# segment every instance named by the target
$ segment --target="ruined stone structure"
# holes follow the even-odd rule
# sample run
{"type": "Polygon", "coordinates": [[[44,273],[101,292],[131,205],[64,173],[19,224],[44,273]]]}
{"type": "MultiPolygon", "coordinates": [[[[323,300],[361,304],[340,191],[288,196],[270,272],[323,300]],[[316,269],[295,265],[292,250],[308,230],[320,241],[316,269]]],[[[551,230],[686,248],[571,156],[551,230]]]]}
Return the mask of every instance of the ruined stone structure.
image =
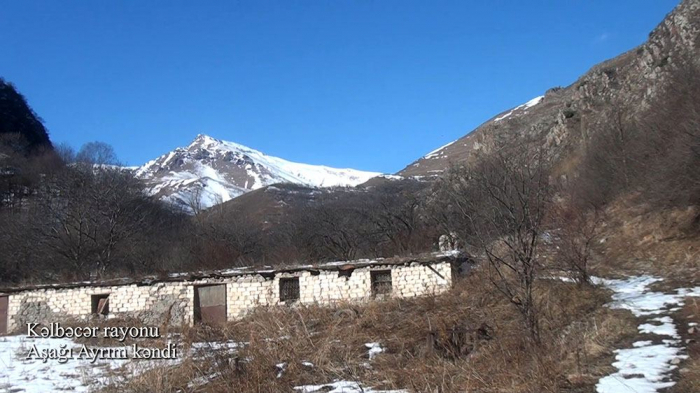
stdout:
{"type": "Polygon", "coordinates": [[[105,318],[125,317],[141,319],[145,324],[160,325],[167,322],[173,325],[193,324],[198,322],[220,323],[241,317],[254,308],[263,306],[320,304],[329,305],[340,302],[363,302],[374,298],[393,297],[410,297],[437,294],[450,288],[453,282],[455,261],[447,257],[434,257],[429,260],[395,261],[388,260],[351,262],[281,269],[259,270],[240,269],[207,273],[174,275],[164,279],[91,283],[81,283],[0,289],[0,302],[5,304],[4,310],[0,306],[0,322],[4,322],[4,329],[0,334],[21,329],[31,322],[45,324],[70,319],[86,319],[97,316],[105,318]]]}

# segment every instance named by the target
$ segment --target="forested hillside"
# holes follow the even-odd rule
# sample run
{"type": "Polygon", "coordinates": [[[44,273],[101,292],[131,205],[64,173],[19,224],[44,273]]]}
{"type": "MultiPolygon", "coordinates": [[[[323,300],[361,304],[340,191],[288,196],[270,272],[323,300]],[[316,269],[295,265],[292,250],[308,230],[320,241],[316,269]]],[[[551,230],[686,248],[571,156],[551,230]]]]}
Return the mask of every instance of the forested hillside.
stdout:
{"type": "Polygon", "coordinates": [[[41,120],[27,103],[25,97],[10,83],[0,77],[0,139],[3,145],[11,144],[13,149],[24,154],[35,153],[42,150],[50,150],[52,147],[47,131],[41,120]],[[21,136],[20,140],[17,136],[21,136]]]}

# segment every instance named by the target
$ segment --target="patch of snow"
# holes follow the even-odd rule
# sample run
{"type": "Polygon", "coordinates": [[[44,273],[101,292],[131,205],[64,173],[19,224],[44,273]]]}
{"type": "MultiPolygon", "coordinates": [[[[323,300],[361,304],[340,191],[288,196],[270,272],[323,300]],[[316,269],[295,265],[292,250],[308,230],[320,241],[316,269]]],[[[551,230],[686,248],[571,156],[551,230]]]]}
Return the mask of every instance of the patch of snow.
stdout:
{"type": "Polygon", "coordinates": [[[437,257],[453,257],[458,256],[462,253],[461,252],[460,250],[447,250],[449,251],[444,251],[436,253],[433,254],[437,257]]]}
{"type": "Polygon", "coordinates": [[[525,103],[526,104],[521,105],[521,107],[525,107],[523,108],[528,109],[540,103],[544,96],[538,96],[525,103]]]}
{"type": "Polygon", "coordinates": [[[375,390],[370,387],[366,387],[356,382],[348,381],[338,381],[322,385],[307,385],[294,387],[294,389],[302,393],[322,393],[320,392],[329,393],[408,393],[408,390],[375,390]]]}
{"type": "Polygon", "coordinates": [[[366,343],[365,345],[368,349],[368,356],[371,361],[375,356],[376,356],[381,353],[384,352],[384,348],[382,348],[380,344],[376,342],[372,342],[370,343],[366,343]]]}
{"type": "Polygon", "coordinates": [[[616,355],[613,365],[618,371],[600,379],[596,387],[597,393],[653,393],[672,386],[676,383],[671,380],[671,372],[678,367],[672,364],[673,360],[686,358],[674,321],[668,314],[682,305],[686,296],[700,297],[700,287],[675,289],[675,293],[664,293],[651,291],[650,286],[663,279],[649,276],[639,276],[620,280],[595,278],[594,282],[602,284],[614,291],[613,301],[608,307],[628,310],[638,317],[645,317],[646,321],[638,326],[640,333],[672,338],[661,339],[661,344],[655,344],[650,340],[633,342],[632,348],[618,349],[614,351],[616,355]]]}
{"type": "Polygon", "coordinates": [[[505,119],[509,117],[514,113],[519,110],[525,110],[530,108],[540,103],[544,96],[539,96],[532,99],[525,103],[514,108],[508,112],[494,119],[494,122],[498,122],[505,119]]]}
{"type": "MultiPolygon", "coordinates": [[[[96,391],[109,384],[117,383],[124,378],[130,378],[153,368],[178,364],[183,359],[182,348],[177,346],[177,359],[149,360],[128,358],[124,359],[97,359],[93,362],[90,358],[80,358],[79,352],[83,345],[67,338],[32,338],[22,335],[0,337],[0,391],[32,393],[64,391],[79,392],[89,392],[96,391]],[[55,359],[27,358],[33,345],[40,355],[45,351],[73,350],[71,357],[66,351],[65,360],[55,359]]],[[[234,342],[200,342],[192,344],[190,353],[195,360],[210,355],[215,350],[233,351],[245,344],[234,342]]],[[[98,348],[86,343],[86,348],[98,348]]],[[[115,350],[125,348],[109,347],[115,350]]]]}
{"type": "Polygon", "coordinates": [[[423,157],[425,159],[430,159],[439,158],[439,157],[438,153],[449,146],[453,144],[457,140],[450,142],[430,152],[423,157]]]}
{"type": "Polygon", "coordinates": [[[652,393],[672,386],[676,383],[667,379],[669,372],[676,368],[669,363],[678,356],[679,348],[672,347],[662,344],[615,350],[617,360],[612,364],[620,371],[600,379],[596,387],[598,393],[622,393],[626,392],[643,393],[652,393]]]}
{"type": "Polygon", "coordinates": [[[275,366],[278,371],[276,378],[281,378],[286,370],[287,366],[287,363],[283,362],[284,363],[279,363],[275,366]]]}
{"type": "Polygon", "coordinates": [[[29,338],[25,336],[9,336],[0,338],[0,388],[6,387],[8,391],[25,393],[63,391],[86,392],[98,386],[102,386],[108,382],[110,371],[123,367],[129,360],[114,359],[110,360],[97,359],[94,363],[87,359],[76,359],[75,355],[63,361],[59,360],[53,360],[43,361],[39,358],[28,359],[28,354],[34,345],[38,351],[50,351],[69,350],[80,345],[68,339],[46,338],[29,338]]]}
{"type": "Polygon", "coordinates": [[[391,180],[402,180],[406,178],[403,176],[398,175],[383,174],[378,176],[378,177],[385,178],[391,180]]]}
{"type": "Polygon", "coordinates": [[[674,322],[672,318],[668,316],[652,318],[651,321],[656,322],[660,322],[660,324],[645,323],[638,326],[638,330],[639,328],[640,333],[645,333],[658,335],[669,336],[675,338],[680,338],[677,332],[674,322]]]}

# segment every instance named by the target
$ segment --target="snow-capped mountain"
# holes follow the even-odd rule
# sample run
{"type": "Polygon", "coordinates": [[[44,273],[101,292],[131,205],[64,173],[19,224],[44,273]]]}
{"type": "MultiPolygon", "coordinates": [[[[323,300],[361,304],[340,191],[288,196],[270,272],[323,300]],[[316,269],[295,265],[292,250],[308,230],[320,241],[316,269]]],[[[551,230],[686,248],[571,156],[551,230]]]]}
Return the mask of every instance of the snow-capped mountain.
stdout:
{"type": "Polygon", "coordinates": [[[148,194],[156,196],[162,200],[179,205],[188,210],[195,208],[207,208],[219,203],[225,202],[249,191],[277,183],[289,183],[315,187],[354,186],[365,182],[381,173],[360,171],[352,169],[342,169],[291,162],[277,157],[269,156],[261,152],[242,145],[213,138],[200,133],[189,146],[176,149],[151,161],[136,169],[135,175],[146,183],[148,194]]]}

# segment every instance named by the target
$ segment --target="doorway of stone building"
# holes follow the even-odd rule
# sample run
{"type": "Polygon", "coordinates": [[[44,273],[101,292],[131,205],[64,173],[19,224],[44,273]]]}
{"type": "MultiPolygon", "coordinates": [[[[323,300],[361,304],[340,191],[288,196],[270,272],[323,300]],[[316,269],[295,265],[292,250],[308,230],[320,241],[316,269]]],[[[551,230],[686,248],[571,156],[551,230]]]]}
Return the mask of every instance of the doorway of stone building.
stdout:
{"type": "Polygon", "coordinates": [[[200,323],[212,325],[222,324],[227,321],[226,300],[226,284],[220,284],[218,285],[204,285],[195,287],[194,300],[194,319],[195,323],[200,323]]]}
{"type": "Polygon", "coordinates": [[[9,300],[8,296],[0,296],[0,336],[8,334],[8,312],[9,300]]]}

